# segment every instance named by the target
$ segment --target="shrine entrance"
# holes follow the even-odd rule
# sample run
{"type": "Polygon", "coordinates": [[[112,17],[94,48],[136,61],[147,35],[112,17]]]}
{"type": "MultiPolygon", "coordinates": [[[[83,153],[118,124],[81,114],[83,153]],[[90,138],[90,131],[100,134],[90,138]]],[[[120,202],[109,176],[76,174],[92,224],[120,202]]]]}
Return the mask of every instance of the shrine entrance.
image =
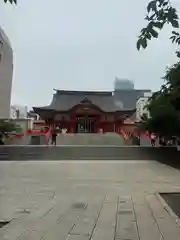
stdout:
{"type": "Polygon", "coordinates": [[[86,116],[82,116],[84,117],[76,117],[76,133],[95,133],[96,131],[95,127],[96,119],[97,118],[86,116]]]}

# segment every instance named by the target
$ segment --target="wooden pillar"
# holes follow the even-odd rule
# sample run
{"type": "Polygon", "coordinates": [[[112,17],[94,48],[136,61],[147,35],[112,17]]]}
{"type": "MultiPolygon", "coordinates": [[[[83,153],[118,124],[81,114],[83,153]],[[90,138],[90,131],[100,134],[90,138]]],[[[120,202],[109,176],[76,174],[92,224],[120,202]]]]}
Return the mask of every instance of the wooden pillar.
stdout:
{"type": "Polygon", "coordinates": [[[71,118],[70,125],[70,133],[75,133],[76,131],[76,116],[72,116],[71,118]]]}
{"type": "Polygon", "coordinates": [[[74,119],[71,123],[71,133],[75,133],[76,131],[76,119],[74,119]]]}
{"type": "Polygon", "coordinates": [[[96,119],[95,128],[95,133],[99,133],[99,129],[101,128],[101,122],[100,124],[101,118],[102,117],[97,115],[96,119]]]}
{"type": "Polygon", "coordinates": [[[115,132],[119,134],[121,133],[121,122],[117,121],[115,123],[115,132]]]}
{"type": "Polygon", "coordinates": [[[98,117],[96,121],[96,133],[99,133],[99,130],[101,126],[99,125],[101,125],[100,122],[100,117],[98,117]]]}

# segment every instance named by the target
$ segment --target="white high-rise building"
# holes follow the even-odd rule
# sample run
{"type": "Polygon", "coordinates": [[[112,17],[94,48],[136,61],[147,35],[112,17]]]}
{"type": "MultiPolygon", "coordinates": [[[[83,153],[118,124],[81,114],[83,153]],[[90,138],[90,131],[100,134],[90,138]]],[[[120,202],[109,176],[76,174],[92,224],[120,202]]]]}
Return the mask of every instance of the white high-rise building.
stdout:
{"type": "Polygon", "coordinates": [[[137,100],[136,105],[136,121],[141,121],[141,118],[144,114],[148,116],[146,117],[150,117],[149,111],[147,110],[146,106],[150,97],[152,96],[152,92],[146,92],[148,93],[144,93],[144,97],[141,97],[137,100]]]}
{"type": "Polygon", "coordinates": [[[10,118],[13,119],[26,119],[28,116],[28,111],[27,106],[16,105],[12,105],[10,108],[10,118]]]}
{"type": "Polygon", "coordinates": [[[5,34],[3,30],[0,27],[0,118],[6,119],[10,117],[10,111],[11,91],[12,85],[13,71],[13,51],[10,42],[8,38],[5,34]]]}

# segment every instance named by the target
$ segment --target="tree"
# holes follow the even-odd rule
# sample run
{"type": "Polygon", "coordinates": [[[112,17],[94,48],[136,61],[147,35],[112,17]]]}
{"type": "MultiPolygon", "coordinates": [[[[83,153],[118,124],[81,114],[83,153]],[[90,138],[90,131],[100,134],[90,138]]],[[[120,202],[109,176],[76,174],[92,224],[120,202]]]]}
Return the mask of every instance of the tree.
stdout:
{"type": "Polygon", "coordinates": [[[15,123],[11,120],[0,120],[0,134],[3,136],[7,136],[14,131],[16,131],[16,127],[17,127],[15,123]]]}
{"type": "Polygon", "coordinates": [[[17,0],[4,0],[5,3],[9,2],[9,3],[13,4],[17,4],[17,0]]]}
{"type": "MultiPolygon", "coordinates": [[[[150,1],[147,7],[147,14],[145,18],[148,22],[148,23],[147,27],[143,28],[138,38],[137,44],[137,48],[139,51],[141,47],[145,49],[147,47],[148,41],[154,38],[158,38],[159,31],[163,28],[165,24],[171,24],[173,29],[172,34],[170,38],[174,44],[175,43],[180,44],[180,34],[174,30],[178,28],[179,28],[179,20],[176,9],[171,4],[170,0],[154,0],[150,1]]],[[[177,52],[177,54],[180,58],[180,52],[177,52]]]]}
{"type": "Polygon", "coordinates": [[[157,133],[155,134],[164,136],[168,137],[175,136],[180,136],[180,112],[177,112],[173,105],[172,106],[169,102],[167,107],[167,105],[168,99],[164,98],[163,100],[160,95],[160,99],[153,99],[149,104],[149,105],[151,116],[147,121],[142,122],[142,125],[146,131],[157,133]],[[158,102],[161,101],[161,104],[158,102]]]}
{"type": "MultiPolygon", "coordinates": [[[[161,87],[159,91],[155,92],[151,98],[146,106],[150,113],[150,119],[143,117],[139,127],[158,134],[169,137],[170,136],[180,136],[180,72],[180,62],[178,62],[166,70],[164,78],[165,82],[161,87]]],[[[159,31],[167,24],[171,24],[172,28],[172,36],[169,36],[173,43],[180,45],[180,34],[175,31],[179,26],[179,20],[176,9],[171,4],[170,0],[153,0],[148,3],[147,9],[147,14],[145,18],[148,22],[147,27],[143,28],[138,38],[137,44],[137,48],[139,51],[142,47],[144,49],[147,47],[148,41],[154,38],[158,38],[159,31]]],[[[180,57],[180,51],[176,51],[177,57],[180,57]]]]}
{"type": "Polygon", "coordinates": [[[17,126],[13,121],[9,120],[0,120],[0,141],[1,145],[4,139],[9,137],[10,133],[14,132],[15,130],[16,132],[17,126]]]}
{"type": "Polygon", "coordinates": [[[149,112],[151,117],[149,119],[143,116],[140,124],[140,128],[144,130],[148,130],[148,131],[157,133],[159,135],[168,136],[166,137],[175,136],[180,136],[180,108],[179,104],[180,100],[180,82],[179,78],[180,74],[180,61],[171,67],[167,69],[164,77],[165,83],[161,87],[159,91],[155,92],[149,100],[147,106],[146,106],[149,112]]]}

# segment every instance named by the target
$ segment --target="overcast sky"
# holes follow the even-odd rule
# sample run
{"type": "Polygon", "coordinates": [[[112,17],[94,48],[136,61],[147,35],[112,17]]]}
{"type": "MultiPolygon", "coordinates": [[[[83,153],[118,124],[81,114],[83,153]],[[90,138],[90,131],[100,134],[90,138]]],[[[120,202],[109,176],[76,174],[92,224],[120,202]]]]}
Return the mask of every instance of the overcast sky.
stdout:
{"type": "MultiPolygon", "coordinates": [[[[136,43],[137,37],[141,28],[146,25],[144,18],[147,4],[147,0],[78,0],[18,0],[18,6],[14,7],[9,4],[3,4],[1,0],[0,7],[0,21],[3,28],[11,41],[14,52],[14,72],[12,94],[12,104],[25,104],[29,106],[40,106],[48,104],[51,100],[53,92],[53,88],[73,90],[112,90],[115,76],[132,80],[134,81],[136,88],[149,88],[156,90],[163,81],[161,78],[163,76],[165,67],[175,62],[176,58],[174,52],[175,48],[168,39],[171,30],[168,26],[160,35],[158,40],[151,41],[148,47],[145,51],[138,52],[136,49],[136,43]]],[[[180,0],[174,0],[176,6],[180,10],[180,0]]]]}

